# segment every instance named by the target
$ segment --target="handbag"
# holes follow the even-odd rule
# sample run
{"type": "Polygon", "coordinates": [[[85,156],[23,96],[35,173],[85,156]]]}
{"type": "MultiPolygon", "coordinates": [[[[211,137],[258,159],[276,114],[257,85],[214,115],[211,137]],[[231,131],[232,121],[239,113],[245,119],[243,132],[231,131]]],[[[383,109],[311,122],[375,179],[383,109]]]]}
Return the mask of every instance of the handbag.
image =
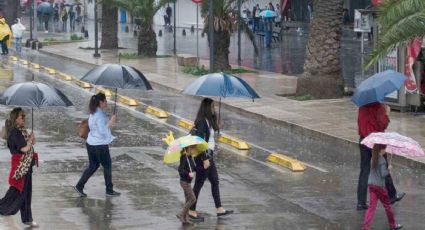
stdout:
{"type": "Polygon", "coordinates": [[[88,123],[88,121],[89,120],[85,119],[81,121],[78,126],[77,132],[78,136],[84,139],[87,139],[89,131],[90,131],[88,123]]]}

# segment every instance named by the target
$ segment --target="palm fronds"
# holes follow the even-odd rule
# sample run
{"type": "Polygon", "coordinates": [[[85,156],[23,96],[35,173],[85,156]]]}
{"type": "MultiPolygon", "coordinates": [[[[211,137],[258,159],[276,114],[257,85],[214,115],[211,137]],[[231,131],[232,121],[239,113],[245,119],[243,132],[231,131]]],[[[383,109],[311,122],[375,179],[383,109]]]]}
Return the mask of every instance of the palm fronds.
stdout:
{"type": "Polygon", "coordinates": [[[398,46],[402,46],[414,39],[425,35],[425,0],[386,0],[378,9],[378,19],[377,19],[379,31],[378,36],[378,46],[371,54],[366,64],[365,68],[369,68],[381,58],[385,56],[389,51],[398,46]]]}

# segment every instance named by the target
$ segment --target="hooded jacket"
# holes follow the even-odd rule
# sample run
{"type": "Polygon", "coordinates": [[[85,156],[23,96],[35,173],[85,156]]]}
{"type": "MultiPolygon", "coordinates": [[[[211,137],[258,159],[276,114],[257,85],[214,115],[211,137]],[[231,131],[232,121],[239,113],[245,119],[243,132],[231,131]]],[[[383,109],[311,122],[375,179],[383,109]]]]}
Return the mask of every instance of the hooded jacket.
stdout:
{"type": "Polygon", "coordinates": [[[6,22],[5,18],[0,18],[0,40],[2,40],[7,36],[9,36],[9,38],[6,43],[9,48],[11,45],[12,32],[11,31],[9,26],[6,22]]]}

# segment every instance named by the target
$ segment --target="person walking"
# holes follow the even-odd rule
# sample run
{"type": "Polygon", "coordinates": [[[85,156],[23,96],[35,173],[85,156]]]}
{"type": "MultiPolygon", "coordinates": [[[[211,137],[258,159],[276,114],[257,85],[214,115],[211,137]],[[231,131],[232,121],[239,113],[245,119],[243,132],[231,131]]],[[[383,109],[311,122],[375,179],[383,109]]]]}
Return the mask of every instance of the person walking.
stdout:
{"type": "Polygon", "coordinates": [[[260,11],[259,4],[257,4],[253,9],[253,33],[259,32],[259,27],[260,15],[260,11]]]}
{"type": "Polygon", "coordinates": [[[112,175],[112,164],[109,150],[109,146],[115,138],[111,133],[111,128],[116,122],[116,116],[114,113],[108,121],[108,118],[103,110],[107,108],[107,102],[105,94],[99,93],[92,96],[90,100],[89,107],[90,115],[88,120],[89,130],[86,145],[89,161],[89,166],[84,171],[80,179],[74,188],[79,193],[80,197],[85,197],[88,195],[83,192],[84,187],[90,177],[94,174],[101,164],[104,170],[104,176],[106,188],[106,196],[118,196],[121,194],[113,190],[112,175]]]}
{"type": "Polygon", "coordinates": [[[17,18],[14,25],[12,25],[12,31],[13,37],[15,41],[16,53],[19,55],[21,55],[22,45],[22,39],[23,33],[26,29],[25,26],[21,23],[20,18],[17,18]]]}
{"type": "Polygon", "coordinates": [[[67,27],[68,13],[65,6],[63,5],[60,15],[60,16],[62,23],[62,31],[65,32],[67,31],[67,27]]]}
{"type": "Polygon", "coordinates": [[[10,48],[11,44],[12,33],[9,26],[4,18],[0,16],[0,42],[2,51],[2,55],[6,55],[9,53],[8,48],[9,46],[10,48]]]}
{"type": "MultiPolygon", "coordinates": [[[[360,142],[371,133],[376,132],[384,132],[390,121],[389,119],[390,107],[386,105],[377,102],[360,107],[358,113],[358,130],[360,138],[359,142],[360,156],[360,172],[357,190],[357,210],[364,210],[368,209],[368,205],[366,204],[367,198],[368,179],[370,171],[370,165],[372,154],[372,150],[360,142]]],[[[397,193],[394,183],[390,174],[385,177],[385,184],[392,204],[399,201],[404,197],[405,193],[397,193]]]]}
{"type": "Polygon", "coordinates": [[[166,9],[166,13],[168,24],[170,27],[171,25],[172,10],[172,9],[170,5],[168,4],[167,8],[166,9]]]}
{"type": "Polygon", "coordinates": [[[76,15],[74,9],[73,11],[73,6],[71,6],[68,12],[70,25],[70,31],[73,32],[75,31],[75,17],[76,15]]]}
{"type": "Polygon", "coordinates": [[[196,198],[191,186],[191,182],[195,175],[195,172],[194,172],[196,165],[191,155],[195,155],[197,152],[196,145],[192,145],[187,147],[182,150],[180,160],[180,164],[178,168],[180,179],[180,184],[183,190],[185,197],[185,203],[181,212],[177,217],[183,224],[188,224],[189,214],[189,208],[196,202],[196,198]]]}
{"type": "Polygon", "coordinates": [[[215,146],[215,132],[219,130],[215,113],[214,101],[209,98],[204,98],[201,103],[195,122],[194,131],[196,136],[203,138],[208,144],[208,150],[195,158],[196,168],[196,173],[195,184],[193,190],[196,198],[196,202],[192,206],[189,211],[189,217],[194,220],[203,220],[203,217],[198,216],[196,209],[199,194],[206,179],[210,180],[212,193],[217,213],[217,217],[228,215],[234,212],[231,210],[225,210],[222,206],[220,196],[218,174],[213,157],[215,146]]]}
{"type": "Polygon", "coordinates": [[[386,213],[388,219],[389,225],[391,230],[397,230],[402,228],[403,226],[396,223],[392,209],[390,199],[386,188],[385,187],[385,178],[390,174],[388,170],[388,166],[384,157],[386,145],[375,144],[372,151],[371,168],[368,181],[369,194],[370,198],[370,205],[365,215],[362,230],[368,230],[372,222],[375,212],[377,206],[378,200],[382,203],[386,213]]]}
{"type": "Polygon", "coordinates": [[[38,166],[38,155],[34,151],[33,146],[35,143],[35,137],[34,133],[28,134],[28,133],[25,127],[25,115],[21,107],[13,109],[5,123],[5,130],[4,137],[7,141],[7,145],[12,155],[11,164],[11,168],[9,176],[9,184],[10,186],[5,195],[0,201],[0,214],[5,216],[14,215],[20,210],[21,215],[21,219],[24,224],[33,227],[38,227],[37,223],[33,221],[31,205],[32,193],[32,167],[37,163],[38,166]]]}

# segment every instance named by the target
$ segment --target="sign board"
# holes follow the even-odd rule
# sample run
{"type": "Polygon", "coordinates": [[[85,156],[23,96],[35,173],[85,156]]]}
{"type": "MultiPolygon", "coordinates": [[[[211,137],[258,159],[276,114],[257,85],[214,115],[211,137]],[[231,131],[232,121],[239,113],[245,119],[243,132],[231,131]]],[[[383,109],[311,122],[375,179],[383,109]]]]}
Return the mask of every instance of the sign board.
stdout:
{"type": "Polygon", "coordinates": [[[373,17],[372,14],[359,12],[361,11],[357,9],[355,10],[354,21],[354,31],[357,32],[361,32],[370,33],[371,31],[373,17]]]}
{"type": "MultiPolygon", "coordinates": [[[[378,65],[378,72],[382,72],[387,70],[391,70],[398,71],[398,49],[396,48],[392,50],[385,56],[385,57],[379,60],[378,65]]],[[[386,98],[395,99],[393,100],[398,100],[398,91],[396,91],[386,96],[386,98]]]]}
{"type": "Polygon", "coordinates": [[[197,4],[202,3],[202,0],[193,0],[191,1],[197,4]]]}

